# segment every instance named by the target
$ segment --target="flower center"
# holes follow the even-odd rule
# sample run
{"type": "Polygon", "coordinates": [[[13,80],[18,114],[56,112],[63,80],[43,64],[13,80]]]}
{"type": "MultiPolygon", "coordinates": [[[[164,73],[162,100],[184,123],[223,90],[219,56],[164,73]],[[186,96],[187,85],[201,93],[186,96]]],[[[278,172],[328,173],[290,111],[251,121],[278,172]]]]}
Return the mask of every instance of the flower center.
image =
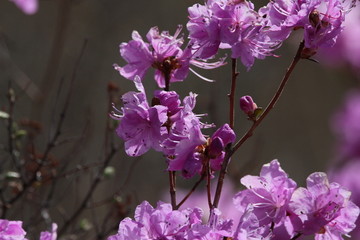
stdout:
{"type": "Polygon", "coordinates": [[[164,75],[165,76],[169,76],[173,70],[179,69],[182,66],[176,57],[177,56],[168,56],[170,57],[166,57],[162,62],[159,62],[157,61],[152,64],[152,68],[153,67],[161,71],[164,75]]]}

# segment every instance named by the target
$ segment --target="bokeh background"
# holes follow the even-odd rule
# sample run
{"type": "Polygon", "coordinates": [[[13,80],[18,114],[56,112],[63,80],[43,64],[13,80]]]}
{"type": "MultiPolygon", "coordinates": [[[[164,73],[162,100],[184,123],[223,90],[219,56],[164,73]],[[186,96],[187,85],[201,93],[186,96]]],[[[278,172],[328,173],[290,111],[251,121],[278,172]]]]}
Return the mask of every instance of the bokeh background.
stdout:
{"type": "MultiPolygon", "coordinates": [[[[187,7],[199,2],[192,0],[177,1],[171,0],[134,1],[126,0],[40,0],[38,13],[27,16],[8,0],[0,0],[0,108],[4,111],[8,109],[7,91],[10,83],[18,96],[14,110],[14,121],[35,120],[41,124],[41,130],[37,137],[31,140],[38,151],[44,151],[65,101],[68,91],[72,92],[60,139],[69,141],[53,148],[51,153],[61,166],[61,161],[70,161],[65,172],[80,169],[75,173],[62,178],[54,199],[58,199],[48,211],[52,219],[61,225],[67,219],[67,213],[75,209],[87,192],[98,169],[96,163],[103,160],[106,149],[106,137],[109,108],[109,83],[119,90],[111,95],[114,99],[129,91],[135,89],[131,81],[124,79],[111,67],[115,63],[125,65],[119,54],[119,43],[130,41],[132,31],[137,30],[143,37],[153,25],[173,34],[178,24],[187,25],[187,7]],[[85,41],[86,46],[78,65],[78,60],[85,41]],[[84,169],[78,166],[96,166],[84,169]],[[60,88],[60,98],[55,99],[60,88]]],[[[349,89],[358,88],[357,72],[345,65],[338,67],[326,64],[326,59],[315,56],[319,63],[303,60],[296,68],[279,102],[267,118],[233,158],[230,167],[230,176],[236,189],[241,189],[239,179],[246,174],[257,174],[262,164],[277,158],[282,166],[299,185],[304,185],[306,177],[314,171],[326,171],[334,157],[335,140],[330,128],[329,119],[342,103],[344,95],[349,89]]],[[[145,199],[153,204],[163,197],[168,187],[165,159],[158,153],[150,152],[137,159],[128,157],[120,149],[108,165],[115,167],[115,175],[102,181],[90,199],[94,204],[115,194],[126,201],[126,214],[132,215],[133,207],[145,199]]],[[[237,99],[244,95],[251,95],[259,106],[265,107],[274,93],[301,40],[301,34],[295,34],[276,52],[279,56],[257,61],[250,71],[239,65],[240,73],[237,86],[237,99]]],[[[230,64],[218,69],[208,71],[196,70],[201,74],[216,81],[212,83],[205,82],[191,73],[184,82],[174,84],[170,87],[184,97],[191,91],[199,94],[195,113],[209,113],[203,120],[220,126],[228,121],[228,94],[230,86],[230,64]]],[[[26,208],[22,201],[14,206],[17,210],[8,212],[7,218],[29,221],[39,214],[37,200],[26,208]]],[[[96,210],[87,209],[77,218],[76,225],[87,218],[92,232],[101,220],[97,216],[106,217],[106,212],[101,204],[96,210]]],[[[6,151],[8,137],[6,121],[1,121],[0,130],[1,149],[0,158],[1,172],[6,172],[9,155],[6,151]]],[[[235,127],[238,138],[251,126],[245,115],[237,107],[235,127]]],[[[155,88],[155,83],[152,78],[153,72],[149,71],[144,82],[149,97],[155,88]]],[[[190,183],[179,177],[178,182],[179,188],[190,187],[190,183]]],[[[254,1],[255,5],[262,6],[266,1],[254,1]]],[[[116,145],[121,145],[121,141],[116,138],[116,145]]],[[[30,139],[24,137],[23,144],[30,139]]],[[[44,193],[49,188],[45,184],[44,193]]],[[[220,57],[227,53],[221,52],[220,57]]],[[[35,233],[39,230],[33,227],[35,233]]]]}

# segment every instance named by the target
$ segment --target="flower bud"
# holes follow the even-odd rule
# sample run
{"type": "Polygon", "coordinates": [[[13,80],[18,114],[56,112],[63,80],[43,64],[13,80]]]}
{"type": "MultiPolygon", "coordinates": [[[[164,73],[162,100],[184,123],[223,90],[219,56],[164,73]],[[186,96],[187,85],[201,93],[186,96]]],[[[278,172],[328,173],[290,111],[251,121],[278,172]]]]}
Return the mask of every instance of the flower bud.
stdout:
{"type": "Polygon", "coordinates": [[[251,96],[250,96],[247,95],[240,98],[240,109],[245,112],[248,116],[253,114],[257,107],[256,102],[255,104],[251,96]]]}

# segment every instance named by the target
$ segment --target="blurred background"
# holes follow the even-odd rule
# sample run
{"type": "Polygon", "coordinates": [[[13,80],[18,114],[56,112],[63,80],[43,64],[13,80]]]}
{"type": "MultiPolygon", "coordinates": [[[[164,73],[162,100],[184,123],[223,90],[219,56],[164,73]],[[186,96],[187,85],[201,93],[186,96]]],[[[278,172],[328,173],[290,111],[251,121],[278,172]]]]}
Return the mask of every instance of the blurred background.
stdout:
{"type": "MultiPolygon", "coordinates": [[[[124,154],[121,141],[115,134],[116,123],[109,119],[110,102],[119,103],[120,95],[135,89],[132,82],[122,77],[111,67],[115,63],[125,65],[119,54],[119,43],[130,41],[132,31],[137,30],[143,37],[152,26],[158,26],[160,30],[169,30],[172,35],[178,24],[187,25],[187,7],[199,2],[192,0],[179,1],[159,0],[148,1],[112,0],[39,0],[39,10],[33,15],[26,15],[9,0],[0,0],[0,111],[11,114],[11,119],[3,116],[0,123],[0,145],[1,195],[13,201],[10,205],[2,206],[2,218],[23,220],[32,239],[40,230],[47,228],[50,222],[58,222],[62,234],[71,240],[97,235],[93,239],[102,239],[117,229],[119,221],[126,216],[133,216],[134,206],[146,199],[153,204],[166,198],[164,194],[168,191],[168,178],[165,161],[162,155],[151,151],[140,158],[131,158],[124,154]],[[17,164],[27,166],[23,175],[32,181],[27,185],[19,184],[17,164]],[[19,192],[24,193],[15,199],[19,192]]],[[[327,171],[337,155],[335,137],[330,128],[330,119],[341,106],[345,95],[350,89],[359,88],[359,68],[343,56],[335,55],[336,49],[329,49],[314,57],[319,63],[303,60],[298,64],[279,102],[267,118],[232,159],[229,175],[236,190],[241,190],[239,179],[246,174],[257,174],[263,164],[277,158],[286,172],[300,185],[304,186],[306,177],[314,171],[327,171]]],[[[238,100],[242,95],[251,95],[259,107],[265,107],[273,95],[301,40],[301,34],[295,34],[276,52],[279,56],[256,61],[250,72],[240,65],[236,96],[238,100]]],[[[205,82],[192,74],[183,82],[173,84],[172,88],[183,98],[191,91],[199,94],[195,113],[209,113],[203,120],[220,126],[228,121],[228,94],[230,86],[231,69],[229,64],[218,69],[208,71],[196,70],[204,76],[217,81],[213,83],[205,82]]],[[[237,107],[235,128],[239,139],[252,124],[237,107]]],[[[156,88],[152,71],[148,71],[144,84],[149,97],[156,88]]],[[[190,187],[193,183],[178,177],[178,189],[190,187]]],[[[359,47],[348,54],[360,56],[359,47]]],[[[265,5],[265,1],[254,1],[257,6],[265,5]]],[[[226,55],[225,51],[218,56],[226,55]]]]}

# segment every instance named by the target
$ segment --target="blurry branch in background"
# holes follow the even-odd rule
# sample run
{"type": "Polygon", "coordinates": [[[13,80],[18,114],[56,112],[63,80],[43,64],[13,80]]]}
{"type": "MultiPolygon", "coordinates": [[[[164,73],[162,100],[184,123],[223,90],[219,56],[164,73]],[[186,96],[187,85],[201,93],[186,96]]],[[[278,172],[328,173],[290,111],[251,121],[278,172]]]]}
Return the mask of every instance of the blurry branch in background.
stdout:
{"type": "Polygon", "coordinates": [[[34,120],[37,116],[41,120],[44,107],[44,104],[48,98],[48,95],[56,82],[55,81],[61,61],[66,38],[66,33],[70,20],[71,0],[58,0],[58,12],[56,21],[56,25],[54,34],[53,39],[51,51],[49,58],[47,62],[48,63],[42,80],[39,87],[41,92],[35,99],[36,103],[32,105],[32,112],[30,117],[34,120]]]}
{"type": "MultiPolygon", "coordinates": [[[[87,207],[88,204],[91,199],[94,192],[100,183],[106,169],[109,165],[111,160],[119,149],[119,147],[116,147],[114,141],[114,135],[108,133],[112,133],[114,129],[113,125],[111,123],[112,119],[108,117],[106,123],[104,143],[104,154],[105,159],[102,166],[100,167],[87,192],[84,198],[81,203],[78,207],[66,221],[59,231],[59,236],[63,235],[69,227],[87,207]]],[[[110,112],[112,105],[114,99],[113,92],[118,90],[116,85],[108,84],[108,112],[110,112]]],[[[96,219],[93,220],[96,222],[96,219]]],[[[99,235],[99,232],[96,233],[99,235]]]]}
{"type": "MultiPolygon", "coordinates": [[[[76,72],[79,66],[80,61],[83,55],[86,46],[87,40],[84,43],[79,57],[74,68],[70,84],[70,88],[67,95],[63,108],[60,114],[59,119],[56,126],[54,126],[54,130],[49,132],[49,139],[45,150],[41,159],[37,162],[37,166],[33,172],[33,173],[29,180],[24,179],[22,192],[21,191],[11,199],[8,202],[10,205],[15,203],[27,190],[31,186],[41,177],[40,171],[44,165],[48,161],[48,157],[51,151],[57,144],[58,139],[61,134],[61,132],[64,122],[66,113],[68,109],[71,96],[74,82],[76,77],[76,72]]],[[[57,109],[56,105],[59,100],[60,94],[62,87],[64,79],[62,79],[57,95],[55,105],[55,110],[57,109]]],[[[3,212],[4,218],[5,216],[3,212]]]]}
{"type": "MultiPolygon", "coordinates": [[[[118,226],[119,221],[127,216],[132,200],[131,195],[125,195],[124,190],[130,179],[138,160],[134,161],[126,175],[123,186],[109,193],[107,199],[101,203],[94,195],[95,191],[103,180],[113,176],[115,171],[109,164],[120,148],[116,146],[113,132],[115,128],[115,122],[106,115],[106,121],[103,145],[99,144],[100,159],[96,160],[92,158],[81,164],[80,153],[88,151],[84,144],[87,139],[91,121],[90,117],[86,118],[83,130],[75,137],[64,136],[63,130],[65,126],[69,108],[71,108],[71,99],[75,91],[74,84],[80,64],[85,52],[87,40],[85,40],[75,64],[70,78],[69,87],[62,101],[66,77],[61,78],[56,92],[54,104],[51,108],[51,115],[49,127],[43,127],[41,123],[31,119],[19,119],[15,107],[21,108],[18,96],[10,80],[6,96],[8,103],[0,108],[0,120],[6,124],[6,138],[3,136],[0,150],[6,154],[0,165],[0,218],[22,218],[30,236],[37,235],[39,225],[44,225],[48,227],[56,220],[59,225],[59,235],[67,234],[80,240],[84,234],[96,233],[97,239],[103,239],[118,226]],[[70,189],[79,184],[89,174],[93,175],[87,190],[83,193],[76,193],[76,197],[82,200],[69,208],[68,198],[70,189]],[[37,137],[46,139],[43,152],[38,150],[37,137]],[[92,218],[90,223],[85,221],[84,210],[91,210],[92,218]],[[103,218],[98,215],[97,207],[107,207],[103,218]],[[23,214],[27,209],[31,209],[31,215],[25,218],[23,214]],[[58,220],[60,212],[63,216],[63,223],[58,220]]],[[[108,110],[112,108],[112,103],[117,101],[119,89],[115,84],[109,83],[108,88],[108,110]]],[[[37,103],[25,102],[26,107],[37,103]]]]}

